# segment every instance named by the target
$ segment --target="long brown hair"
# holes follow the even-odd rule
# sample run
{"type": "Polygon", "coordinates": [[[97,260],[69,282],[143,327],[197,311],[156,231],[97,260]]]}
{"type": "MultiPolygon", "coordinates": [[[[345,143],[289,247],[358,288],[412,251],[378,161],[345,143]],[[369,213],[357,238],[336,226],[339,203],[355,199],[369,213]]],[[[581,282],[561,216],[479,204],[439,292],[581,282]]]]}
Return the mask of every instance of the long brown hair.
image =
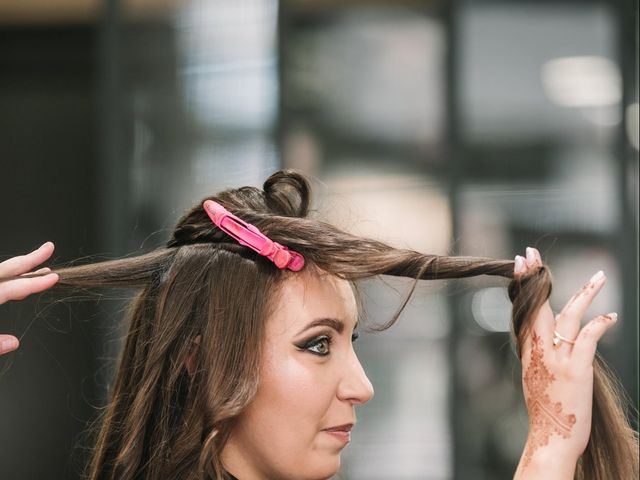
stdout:
{"type": "MultiPolygon", "coordinates": [[[[131,306],[129,330],[110,402],[103,416],[93,459],[88,469],[89,479],[224,479],[220,455],[236,419],[256,394],[263,326],[282,281],[295,273],[279,270],[267,260],[234,241],[212,223],[199,203],[181,218],[166,247],[137,257],[59,269],[59,287],[134,287],[139,291],[131,306]],[[194,374],[190,376],[184,367],[197,336],[201,337],[194,374]]],[[[277,171],[266,180],[262,189],[249,187],[227,190],[209,198],[220,203],[237,216],[253,224],[272,239],[304,255],[307,270],[316,268],[352,282],[381,274],[414,278],[415,282],[392,319],[374,328],[381,331],[394,325],[420,279],[444,279],[491,275],[513,278],[514,261],[471,257],[428,255],[414,251],[393,248],[385,243],[348,234],[329,224],[309,218],[310,188],[304,176],[292,171],[277,171]]],[[[631,479],[638,476],[637,436],[627,421],[622,391],[599,357],[594,363],[594,399],[591,437],[576,472],[576,478],[591,480],[631,479]]],[[[513,307],[512,324],[516,349],[519,357],[533,314],[551,294],[551,276],[546,265],[536,274],[508,285],[513,307]]]]}

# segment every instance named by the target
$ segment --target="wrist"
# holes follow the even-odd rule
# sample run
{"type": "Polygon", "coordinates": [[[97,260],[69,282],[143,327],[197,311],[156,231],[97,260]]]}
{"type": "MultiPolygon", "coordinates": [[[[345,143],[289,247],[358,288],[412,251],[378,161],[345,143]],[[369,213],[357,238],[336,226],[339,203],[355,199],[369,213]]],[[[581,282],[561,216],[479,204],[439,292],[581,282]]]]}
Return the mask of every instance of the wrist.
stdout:
{"type": "Polygon", "coordinates": [[[524,480],[544,478],[546,480],[573,480],[575,475],[576,466],[579,458],[574,453],[549,445],[540,446],[534,450],[529,448],[529,442],[527,442],[513,480],[524,480]]]}

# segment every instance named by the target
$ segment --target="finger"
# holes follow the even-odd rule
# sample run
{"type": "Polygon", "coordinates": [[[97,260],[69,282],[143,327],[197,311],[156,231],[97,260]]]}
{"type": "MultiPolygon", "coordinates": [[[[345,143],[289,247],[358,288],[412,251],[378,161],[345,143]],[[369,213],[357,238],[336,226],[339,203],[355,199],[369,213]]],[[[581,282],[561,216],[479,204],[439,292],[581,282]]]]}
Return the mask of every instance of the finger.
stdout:
{"type": "Polygon", "coordinates": [[[540,269],[543,265],[541,256],[538,250],[532,247],[527,247],[525,251],[526,253],[526,263],[529,270],[533,273],[540,269]]]}
{"type": "Polygon", "coordinates": [[[47,242],[36,250],[26,255],[17,256],[0,263],[0,277],[6,277],[15,276],[29,272],[52,256],[54,249],[54,244],[51,242],[47,242]]]}
{"type": "Polygon", "coordinates": [[[43,291],[53,286],[58,281],[59,277],[55,272],[41,277],[17,279],[2,283],[0,283],[0,305],[10,300],[21,300],[31,294],[43,291]]]}
{"type": "Polygon", "coordinates": [[[606,280],[604,273],[600,270],[586,283],[583,286],[567,303],[562,310],[556,317],[556,330],[562,335],[568,338],[574,338],[580,330],[581,319],[597,294],[602,288],[606,280]]]}
{"type": "Polygon", "coordinates": [[[51,272],[51,269],[49,267],[46,267],[39,269],[34,272],[36,274],[42,274],[51,272]]]}
{"type": "Polygon", "coordinates": [[[563,358],[567,358],[571,355],[576,339],[573,337],[570,338],[564,335],[560,332],[556,328],[554,332],[553,337],[552,344],[555,351],[560,353],[563,358]],[[557,344],[556,341],[556,333],[557,335],[557,344]]]}
{"type": "Polygon", "coordinates": [[[19,346],[19,340],[15,337],[10,335],[0,334],[0,355],[16,350],[19,346]]]}
{"type": "Polygon", "coordinates": [[[580,332],[573,348],[572,357],[575,361],[576,365],[589,366],[593,364],[598,342],[607,330],[617,322],[617,314],[614,312],[606,315],[601,315],[593,319],[584,326],[580,332]]]}
{"type": "Polygon", "coordinates": [[[526,258],[518,255],[514,258],[514,278],[519,279],[524,276],[536,273],[543,265],[541,257],[537,249],[530,247],[526,247],[526,258]]]}
{"type": "Polygon", "coordinates": [[[51,269],[47,267],[46,267],[39,269],[34,272],[30,272],[22,274],[21,276],[34,275],[43,275],[43,274],[51,272],[51,269]]]}
{"type": "Polygon", "coordinates": [[[526,271],[525,258],[519,255],[516,255],[514,259],[514,278],[519,280],[526,271]]]}

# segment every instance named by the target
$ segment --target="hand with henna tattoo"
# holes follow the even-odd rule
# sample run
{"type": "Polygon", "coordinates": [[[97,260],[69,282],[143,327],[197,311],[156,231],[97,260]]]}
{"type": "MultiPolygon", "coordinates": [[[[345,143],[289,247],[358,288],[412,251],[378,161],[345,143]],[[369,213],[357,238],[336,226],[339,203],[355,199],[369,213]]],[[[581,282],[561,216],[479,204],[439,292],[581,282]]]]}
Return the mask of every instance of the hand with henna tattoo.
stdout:
{"type": "MultiPolygon", "coordinates": [[[[599,338],[617,321],[617,315],[613,313],[596,317],[581,328],[581,319],[594,298],[604,285],[606,278],[602,272],[597,272],[567,303],[559,315],[554,316],[548,301],[537,311],[522,347],[523,390],[529,417],[529,430],[524,450],[514,478],[518,480],[537,479],[554,480],[573,480],[578,459],[588,444],[591,428],[593,389],[593,363],[599,338]]],[[[543,264],[537,249],[527,248],[526,258],[516,256],[514,276],[518,278],[536,272],[543,264]]]]}
{"type": "MultiPolygon", "coordinates": [[[[24,276],[29,274],[31,270],[48,259],[52,255],[54,248],[53,243],[47,242],[38,249],[26,255],[17,256],[0,263],[0,305],[11,300],[21,300],[33,293],[41,292],[53,286],[58,280],[58,275],[54,273],[29,278],[24,276]]],[[[0,333],[0,355],[18,349],[19,341],[15,336],[0,333]]],[[[49,268],[43,268],[32,273],[43,274],[50,272],[49,268]]]]}

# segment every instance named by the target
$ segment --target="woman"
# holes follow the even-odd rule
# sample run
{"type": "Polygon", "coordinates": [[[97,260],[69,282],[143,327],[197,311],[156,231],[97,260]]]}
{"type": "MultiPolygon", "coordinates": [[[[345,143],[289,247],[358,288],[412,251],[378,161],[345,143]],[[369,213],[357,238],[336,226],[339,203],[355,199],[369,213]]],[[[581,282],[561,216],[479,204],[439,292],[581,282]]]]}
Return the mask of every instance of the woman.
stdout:
{"type": "MultiPolygon", "coordinates": [[[[293,171],[280,171],[267,179],[262,190],[250,186],[222,192],[191,209],[179,222],[167,247],[136,257],[56,270],[58,275],[40,271],[27,279],[19,276],[50,256],[50,246],[21,260],[11,259],[0,267],[5,300],[54,285],[70,287],[132,287],[140,291],[131,306],[130,326],[110,403],[104,415],[88,477],[92,479],[328,479],[339,470],[341,453],[356,422],[355,407],[368,401],[374,392],[351,346],[357,337],[358,308],[353,288],[357,280],[381,274],[411,277],[417,279],[458,278],[486,274],[514,278],[508,289],[513,303],[513,329],[518,353],[523,365],[523,383],[529,418],[529,433],[515,479],[627,479],[637,475],[637,438],[627,422],[616,390],[595,356],[597,341],[616,321],[615,314],[601,315],[580,328],[582,316],[607,279],[600,272],[587,282],[555,319],[548,302],[551,286],[550,274],[534,248],[512,261],[426,255],[347,234],[326,223],[308,218],[310,195],[308,181],[293,171]]],[[[388,324],[374,327],[379,330],[392,327],[414,289],[388,324]]]]}

